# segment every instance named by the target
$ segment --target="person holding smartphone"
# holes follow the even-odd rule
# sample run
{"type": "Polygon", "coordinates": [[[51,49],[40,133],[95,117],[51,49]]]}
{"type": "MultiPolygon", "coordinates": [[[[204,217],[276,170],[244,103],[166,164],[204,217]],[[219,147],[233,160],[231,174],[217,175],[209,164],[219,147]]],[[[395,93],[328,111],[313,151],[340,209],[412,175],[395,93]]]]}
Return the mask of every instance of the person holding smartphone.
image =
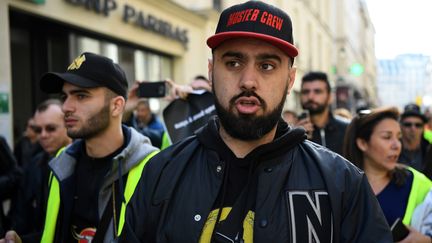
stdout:
{"type": "Polygon", "coordinates": [[[136,82],[131,88],[128,93],[128,99],[126,103],[123,119],[123,123],[128,126],[135,128],[139,132],[150,139],[153,146],[161,148],[163,143],[163,138],[165,131],[164,125],[157,115],[151,111],[150,107],[149,98],[153,97],[157,97],[161,98],[165,96],[165,87],[164,80],[160,82],[136,82]]]}
{"type": "Polygon", "coordinates": [[[354,164],[364,171],[373,190],[380,204],[389,225],[392,225],[394,240],[406,243],[409,242],[431,242],[432,230],[432,193],[430,193],[432,186],[432,182],[422,173],[412,168],[398,163],[398,159],[401,152],[401,129],[398,121],[399,115],[397,108],[381,108],[373,110],[362,110],[352,121],[347,130],[344,142],[343,155],[354,164]]]}
{"type": "Polygon", "coordinates": [[[300,119],[296,126],[303,126],[308,132],[310,140],[323,146],[339,154],[342,154],[342,150],[344,134],[349,122],[349,121],[340,117],[332,115],[330,106],[332,102],[332,97],[330,84],[326,73],[315,71],[306,74],[302,77],[300,101],[303,109],[309,111],[309,116],[304,119],[300,119]]]}

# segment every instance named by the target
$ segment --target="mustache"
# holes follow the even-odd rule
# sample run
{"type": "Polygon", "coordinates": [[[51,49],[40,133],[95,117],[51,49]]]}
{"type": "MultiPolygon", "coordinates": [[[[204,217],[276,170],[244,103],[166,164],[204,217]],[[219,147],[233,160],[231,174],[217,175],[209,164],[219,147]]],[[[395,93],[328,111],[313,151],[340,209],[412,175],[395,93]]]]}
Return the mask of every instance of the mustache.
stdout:
{"type": "Polygon", "coordinates": [[[318,103],[311,101],[306,101],[308,102],[304,103],[304,106],[315,105],[313,104],[318,105],[320,105],[318,103]]]}
{"type": "Polygon", "coordinates": [[[235,104],[235,102],[238,98],[243,97],[254,97],[258,99],[262,105],[265,105],[265,101],[258,95],[253,91],[247,90],[248,91],[244,91],[239,94],[235,96],[230,100],[230,104],[235,104]]]}

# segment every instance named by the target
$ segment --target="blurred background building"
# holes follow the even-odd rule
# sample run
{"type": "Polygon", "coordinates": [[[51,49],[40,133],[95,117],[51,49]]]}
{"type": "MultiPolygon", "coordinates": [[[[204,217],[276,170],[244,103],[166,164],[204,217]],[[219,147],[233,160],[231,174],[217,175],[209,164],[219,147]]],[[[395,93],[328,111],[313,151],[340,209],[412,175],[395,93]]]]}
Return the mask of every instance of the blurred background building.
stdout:
{"type": "Polygon", "coordinates": [[[403,54],[405,55],[400,55],[393,59],[384,59],[378,61],[378,69],[377,84],[380,104],[385,105],[394,105],[400,108],[404,107],[407,103],[416,103],[420,106],[427,106],[432,105],[432,62],[431,57],[420,54],[403,54]]]}
{"type": "MultiPolygon", "coordinates": [[[[244,1],[231,0],[35,0],[2,0],[0,4],[0,75],[0,133],[6,137],[10,143],[17,137],[24,128],[27,118],[31,116],[37,104],[49,96],[39,90],[38,81],[42,74],[48,71],[63,71],[76,56],[85,50],[105,55],[117,62],[125,69],[130,84],[137,80],[158,81],[169,77],[179,83],[187,83],[198,74],[207,74],[207,60],[212,55],[205,43],[207,37],[214,33],[219,14],[222,9],[244,1]]],[[[265,2],[278,6],[288,12],[293,21],[295,45],[299,48],[300,53],[295,62],[298,69],[297,80],[293,91],[287,100],[287,108],[300,110],[299,100],[300,80],[304,73],[312,70],[327,72],[331,78],[335,99],[334,106],[347,108],[353,111],[360,106],[378,104],[376,85],[376,63],[374,45],[374,29],[364,0],[269,0],[265,2]]],[[[163,99],[152,101],[152,107],[157,113],[166,105],[163,99]]]]}

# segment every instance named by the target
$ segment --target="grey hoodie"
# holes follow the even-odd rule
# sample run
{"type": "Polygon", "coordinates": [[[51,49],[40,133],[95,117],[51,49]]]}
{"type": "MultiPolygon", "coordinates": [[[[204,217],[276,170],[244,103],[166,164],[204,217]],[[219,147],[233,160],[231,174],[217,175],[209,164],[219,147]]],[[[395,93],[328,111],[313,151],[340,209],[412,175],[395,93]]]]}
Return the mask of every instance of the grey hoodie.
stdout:
{"type": "MultiPolygon", "coordinates": [[[[119,179],[119,165],[121,165],[121,176],[125,175],[135,166],[145,159],[151,153],[159,149],[152,146],[149,139],[129,127],[123,126],[122,128],[127,144],[125,148],[117,155],[113,159],[112,167],[106,176],[99,193],[98,204],[98,213],[101,218],[111,196],[111,185],[119,179]]],[[[70,215],[72,207],[71,204],[73,195],[70,195],[70,186],[66,181],[75,173],[76,160],[77,156],[81,151],[83,140],[79,139],[70,145],[59,155],[50,162],[49,165],[54,175],[59,182],[60,186],[60,191],[61,205],[59,215],[57,218],[57,224],[55,242],[63,242],[69,231],[67,229],[71,219],[66,216],[60,217],[60,215],[70,215]]],[[[114,242],[113,221],[111,218],[106,234],[105,232],[104,242],[114,242]]]]}

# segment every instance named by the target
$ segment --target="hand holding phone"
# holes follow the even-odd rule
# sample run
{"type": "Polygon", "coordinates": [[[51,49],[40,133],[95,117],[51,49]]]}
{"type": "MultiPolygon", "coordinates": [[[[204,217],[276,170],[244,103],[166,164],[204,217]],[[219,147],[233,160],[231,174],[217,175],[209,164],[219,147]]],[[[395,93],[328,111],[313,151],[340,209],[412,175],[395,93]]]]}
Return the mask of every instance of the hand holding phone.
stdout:
{"type": "Polygon", "coordinates": [[[166,81],[157,81],[155,82],[143,82],[139,83],[139,86],[137,91],[137,95],[140,97],[150,98],[151,97],[165,97],[167,93],[166,81]]]}
{"type": "Polygon", "coordinates": [[[309,110],[305,110],[298,116],[298,120],[301,120],[309,118],[309,110]]]}
{"type": "Polygon", "coordinates": [[[400,241],[407,237],[410,232],[408,228],[403,224],[401,218],[399,218],[392,224],[391,229],[393,237],[393,240],[396,242],[400,241]]]}

